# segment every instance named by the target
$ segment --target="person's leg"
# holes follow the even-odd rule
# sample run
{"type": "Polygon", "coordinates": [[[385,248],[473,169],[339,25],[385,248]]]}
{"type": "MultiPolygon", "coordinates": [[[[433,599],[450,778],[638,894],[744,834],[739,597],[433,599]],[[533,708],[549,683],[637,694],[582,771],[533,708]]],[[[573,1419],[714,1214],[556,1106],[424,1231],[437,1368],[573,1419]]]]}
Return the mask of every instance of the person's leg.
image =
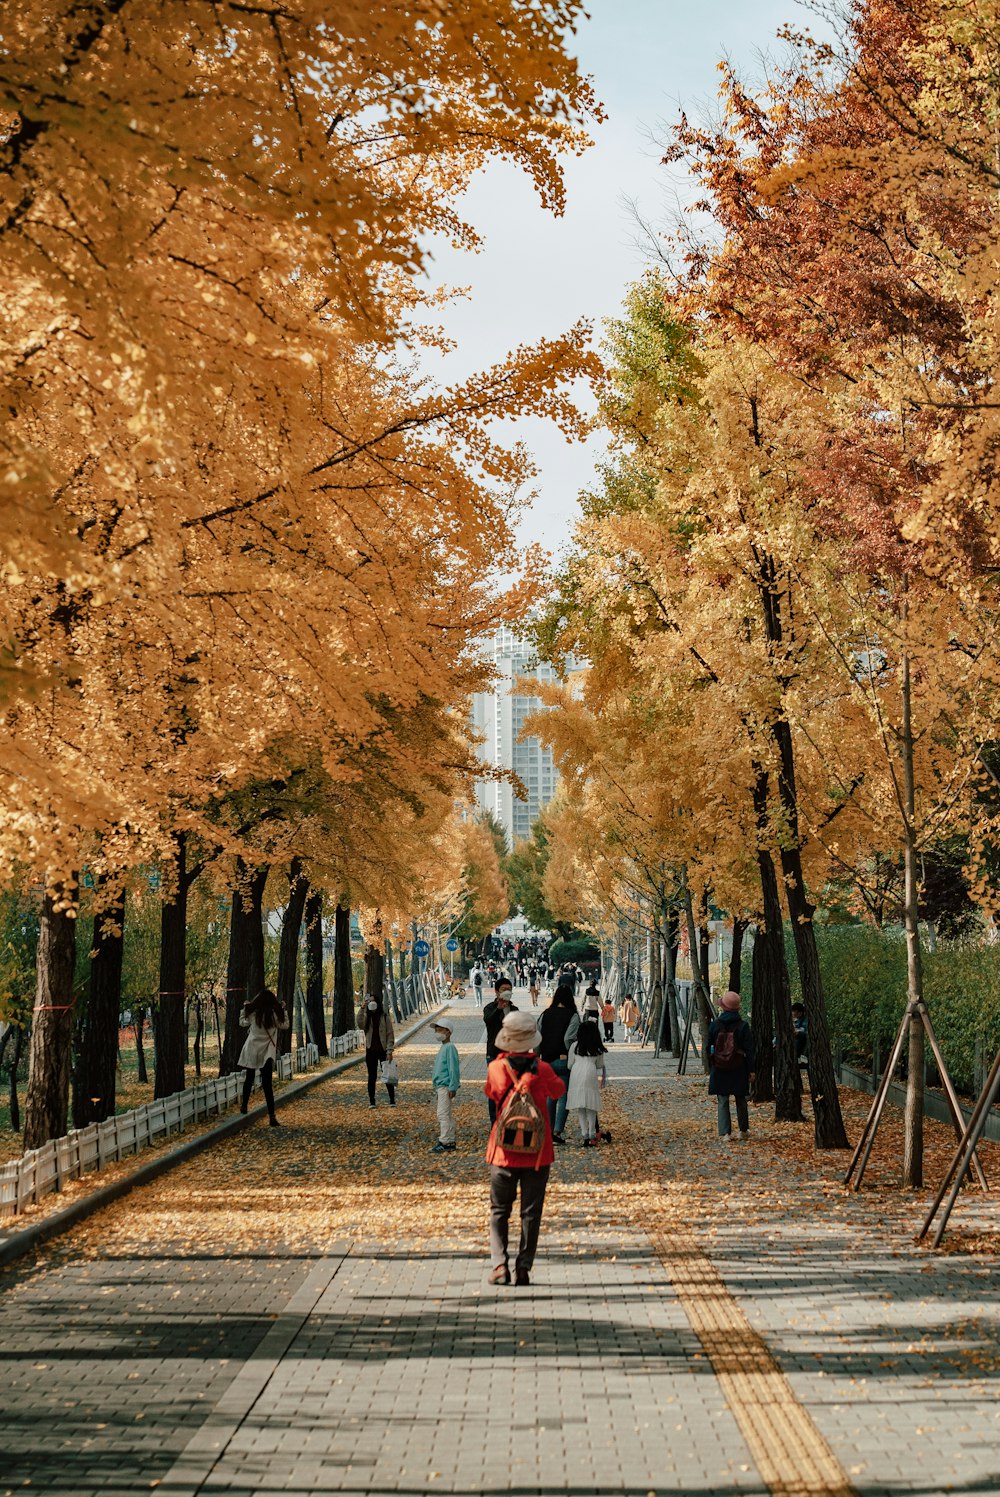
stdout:
{"type": "Polygon", "coordinates": [[[569,1069],[566,1061],[556,1060],[553,1064],[552,1068],[563,1082],[567,1089],[560,1098],[556,1099],[553,1126],[553,1133],[560,1136],[564,1133],[567,1111],[567,1098],[569,1075],[569,1069]]]}
{"type": "Polygon", "coordinates": [[[720,1094],[717,1098],[718,1132],[720,1137],[730,1137],[732,1129],[732,1125],[729,1096],[720,1094]]]}
{"type": "Polygon", "coordinates": [[[453,1111],[453,1101],[446,1087],[439,1087],[436,1091],[438,1121],[439,1125],[439,1142],[447,1146],[454,1146],[456,1142],[456,1130],[453,1111]]]}
{"type": "Polygon", "coordinates": [[[376,1082],[378,1071],[378,1059],[370,1048],[366,1053],[367,1087],[370,1106],[375,1107],[376,1091],[376,1082]]]}
{"type": "Polygon", "coordinates": [[[748,1100],[746,1095],[735,1097],[738,1124],[741,1134],[746,1135],[749,1131],[749,1123],[748,1100]]]}
{"type": "Polygon", "coordinates": [[[581,1130],[585,1140],[594,1140],[597,1130],[597,1113],[592,1109],[580,1109],[581,1123],[581,1130]]]}
{"type": "Polygon", "coordinates": [[[274,1066],[273,1061],[269,1058],[261,1069],[261,1082],[270,1120],[274,1122],[276,1118],[274,1099],[273,1082],[272,1078],[274,1066]]]}
{"type": "Polygon", "coordinates": [[[582,1139],[586,1139],[588,1135],[587,1126],[587,1114],[586,1109],[582,1108],[575,1109],[582,1139]]]}
{"type": "Polygon", "coordinates": [[[247,1112],[249,1099],[253,1088],[255,1072],[254,1067],[245,1067],[245,1076],[242,1093],[241,1110],[244,1114],[247,1112]]]}
{"type": "Polygon", "coordinates": [[[394,1085],[386,1083],[386,1087],[390,1106],[395,1106],[395,1093],[396,1089],[394,1085]]]}
{"type": "Polygon", "coordinates": [[[539,1236],[545,1192],[549,1173],[549,1165],[539,1169],[527,1168],[516,1171],[520,1178],[520,1188],[521,1232],[519,1249],[515,1263],[516,1275],[519,1281],[523,1275],[525,1283],[535,1260],[539,1236]]]}
{"type": "Polygon", "coordinates": [[[507,1167],[492,1165],[490,1179],[490,1253],[494,1269],[508,1265],[509,1221],[517,1191],[517,1173],[507,1167]]]}
{"type": "Polygon", "coordinates": [[[488,1098],[488,1105],[489,1119],[491,1127],[495,1123],[497,1114],[497,1104],[492,1098],[488,1098]]]}

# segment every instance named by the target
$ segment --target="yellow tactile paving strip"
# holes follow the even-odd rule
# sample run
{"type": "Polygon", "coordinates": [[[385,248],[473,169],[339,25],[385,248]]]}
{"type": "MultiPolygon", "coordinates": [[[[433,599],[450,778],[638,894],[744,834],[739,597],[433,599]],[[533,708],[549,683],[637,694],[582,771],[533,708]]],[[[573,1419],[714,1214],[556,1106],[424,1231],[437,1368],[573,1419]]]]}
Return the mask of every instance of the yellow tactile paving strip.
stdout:
{"type": "MultiPolygon", "coordinates": [[[[702,1345],[761,1476],[774,1497],[856,1497],[856,1492],[830,1447],[797,1396],[765,1342],[749,1322],[725,1282],[691,1233],[680,1225],[665,1193],[654,1190],[639,1207],[640,1218],[691,1326],[702,1345]]],[[[635,1180],[648,1173],[646,1160],[620,1129],[621,1148],[615,1151],[626,1158],[635,1180]]]]}

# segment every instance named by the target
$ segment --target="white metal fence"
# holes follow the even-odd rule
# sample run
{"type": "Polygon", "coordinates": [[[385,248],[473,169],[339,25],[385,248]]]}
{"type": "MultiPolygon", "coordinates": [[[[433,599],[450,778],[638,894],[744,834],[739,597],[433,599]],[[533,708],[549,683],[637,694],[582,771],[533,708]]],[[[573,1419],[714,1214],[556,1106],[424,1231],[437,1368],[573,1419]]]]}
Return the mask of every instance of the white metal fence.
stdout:
{"type": "MultiPolygon", "coordinates": [[[[220,1115],[235,1104],[240,1094],[245,1073],[241,1070],[197,1085],[67,1134],[0,1167],[0,1219],[16,1215],[26,1206],[59,1189],[67,1182],[141,1150],[194,1122],[220,1115]]],[[[310,1044],[279,1057],[276,1074],[283,1081],[318,1064],[320,1057],[316,1045],[310,1044]]],[[[354,1030],[331,1041],[331,1056],[338,1059],[359,1048],[362,1036],[354,1030]]]]}
{"type": "Polygon", "coordinates": [[[396,1020],[402,1022],[421,1013],[429,1013],[449,996],[449,984],[443,970],[424,970],[397,981],[387,970],[385,977],[385,988],[393,1009],[396,1020]]]}

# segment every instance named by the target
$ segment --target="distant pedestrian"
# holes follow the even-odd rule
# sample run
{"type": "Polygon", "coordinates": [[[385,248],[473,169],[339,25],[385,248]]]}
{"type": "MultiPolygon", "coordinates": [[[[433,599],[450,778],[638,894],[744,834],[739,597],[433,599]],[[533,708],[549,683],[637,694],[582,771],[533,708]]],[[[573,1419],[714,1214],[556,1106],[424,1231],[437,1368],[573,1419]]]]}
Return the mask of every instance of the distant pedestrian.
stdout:
{"type": "Polygon", "coordinates": [[[606,998],[601,1005],[601,1021],[604,1026],[604,1043],[613,1045],[615,1041],[615,1007],[610,998],[606,998]]]}
{"type": "Polygon", "coordinates": [[[585,991],[582,1016],[582,1020],[595,1023],[599,1021],[601,1007],[599,993],[596,985],[591,984],[585,991]]]}
{"type": "Polygon", "coordinates": [[[246,1069],[240,1109],[243,1114],[247,1113],[256,1071],[260,1070],[261,1084],[268,1111],[270,1126],[275,1127],[280,1125],[276,1115],[273,1088],[273,1072],[276,1063],[279,1033],[288,1027],[283,1007],[272,990],[262,989],[255,997],[244,1005],[240,1017],[240,1024],[249,1028],[249,1033],[238,1058],[238,1065],[246,1069]]]}
{"type": "Polygon", "coordinates": [[[450,1019],[443,1017],[431,1026],[440,1043],[432,1073],[432,1084],[435,1090],[439,1131],[439,1138],[432,1151],[437,1153],[455,1151],[457,1142],[453,1106],[460,1084],[460,1063],[457,1049],[452,1041],[453,1025],[450,1019]]]}
{"type": "MultiPolygon", "coordinates": [[[[549,1005],[542,1013],[539,1021],[541,1058],[550,1065],[564,1085],[568,1086],[569,1075],[568,1058],[569,1047],[575,1038],[580,1023],[572,987],[560,981],[549,1005]]],[[[564,1131],[567,1106],[565,1095],[550,1103],[549,1113],[553,1139],[558,1144],[565,1144],[564,1131]]]]}
{"type": "Polygon", "coordinates": [[[585,1020],[580,1023],[576,1038],[569,1050],[568,1061],[569,1071],[568,1108],[576,1110],[584,1147],[592,1147],[600,1141],[598,1122],[600,1107],[600,1094],[606,1085],[605,1048],[601,1040],[597,1023],[585,1020]]]}
{"type": "Polygon", "coordinates": [[[483,969],[477,961],[472,969],[471,976],[472,988],[476,1006],[481,1008],[483,1003],[483,988],[484,976],[483,969]]]}
{"type": "MultiPolygon", "coordinates": [[[[383,1000],[367,994],[356,1016],[357,1028],[362,1031],[365,1041],[368,1095],[370,1108],[374,1109],[376,1105],[376,1083],[381,1065],[393,1064],[394,1040],[394,1029],[391,1015],[385,1007],[383,1000]]],[[[386,1080],[389,1106],[395,1106],[395,1084],[386,1080]]]]}
{"type": "Polygon", "coordinates": [[[732,1133],[730,1098],[735,1099],[741,1141],[749,1139],[748,1093],[754,1077],[753,1037],[750,1026],[740,1015],[740,995],[731,989],[725,993],[720,1002],[720,1012],[709,1028],[710,1071],[708,1093],[717,1098],[718,1130],[721,1142],[729,1145],[732,1133]]]}
{"type": "Polygon", "coordinates": [[[796,1058],[800,1061],[807,1056],[808,1032],[805,1008],[803,1004],[798,1002],[791,1005],[791,1015],[796,1058]]]}
{"type": "Polygon", "coordinates": [[[554,1154],[547,1104],[563,1095],[564,1084],[548,1064],[535,1053],[539,1038],[532,1015],[516,1011],[509,1014],[498,1034],[499,1056],[489,1065],[484,1091],[499,1114],[491,1131],[486,1157],[490,1167],[490,1247],[492,1262],[489,1283],[510,1284],[509,1225],[515,1199],[520,1191],[520,1242],[515,1261],[515,1285],[528,1286],[538,1242],[546,1186],[554,1154]]]}
{"type": "Polygon", "coordinates": [[[630,1043],[635,1029],[639,1022],[640,1015],[638,1007],[631,993],[626,993],[619,1012],[619,1018],[625,1030],[626,1043],[630,1043]]]}

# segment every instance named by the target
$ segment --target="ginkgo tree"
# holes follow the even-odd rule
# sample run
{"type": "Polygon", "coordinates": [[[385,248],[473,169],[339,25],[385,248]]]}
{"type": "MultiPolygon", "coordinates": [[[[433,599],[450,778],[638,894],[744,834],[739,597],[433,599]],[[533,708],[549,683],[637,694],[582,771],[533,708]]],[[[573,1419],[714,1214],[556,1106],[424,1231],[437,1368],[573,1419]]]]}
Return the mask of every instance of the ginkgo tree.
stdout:
{"type": "MultiPolygon", "coordinates": [[[[0,239],[5,265],[0,372],[12,417],[3,434],[3,527],[3,803],[0,807],[0,867],[26,861],[46,885],[27,1140],[34,1143],[62,1129],[71,1006],[67,996],[80,862],[92,861],[112,904],[127,869],[141,861],[163,865],[165,912],[183,920],[181,849],[217,859],[221,804],[271,773],[281,745],[295,739],[303,764],[317,756],[331,782],[351,778],[354,757],[384,740],[385,712],[459,711],[473,680],[465,653],[471,638],[522,608],[527,592],[495,598],[491,578],[514,562],[509,494],[525,480],[526,460],[489,440],[486,423],[530,410],[580,430],[566,383],[589,368],[579,335],[518,351],[503,365],[444,392],[416,384],[398,353],[428,336],[419,276],[431,232],[474,243],[455,206],[472,173],[493,154],[523,164],[549,208],[561,209],[560,153],[580,148],[594,100],[567,47],[580,6],[490,0],[460,9],[389,4],[325,11],[304,0],[273,13],[195,2],[164,18],[151,0],[108,0],[83,7],[18,0],[0,17],[0,239]]],[[[183,995],[183,961],[160,978],[168,1009],[183,995]]],[[[222,853],[250,865],[257,852],[228,827],[222,853]]],[[[176,1026],[162,1036],[169,1075],[176,1076],[176,1026]]]]}
{"type": "MultiPolygon", "coordinates": [[[[923,1038],[920,924],[920,854],[934,835],[971,823],[970,783],[983,777],[983,750],[996,734],[996,666],[988,513],[991,499],[996,263],[995,57],[996,7],[880,0],[844,14],[842,47],[792,35],[793,57],[755,94],[726,70],[724,123],[704,129],[681,123],[671,154],[691,162],[723,238],[714,245],[689,245],[682,316],[754,341],[768,364],[796,380],[813,424],[812,457],[802,452],[801,471],[815,533],[837,540],[857,581],[849,590],[860,613],[855,640],[838,645],[844,677],[864,698],[896,828],[888,841],[902,851],[910,1008],[905,1180],[922,1183],[923,1038]]],[[[980,877],[980,898],[993,898],[980,877]]]]}

